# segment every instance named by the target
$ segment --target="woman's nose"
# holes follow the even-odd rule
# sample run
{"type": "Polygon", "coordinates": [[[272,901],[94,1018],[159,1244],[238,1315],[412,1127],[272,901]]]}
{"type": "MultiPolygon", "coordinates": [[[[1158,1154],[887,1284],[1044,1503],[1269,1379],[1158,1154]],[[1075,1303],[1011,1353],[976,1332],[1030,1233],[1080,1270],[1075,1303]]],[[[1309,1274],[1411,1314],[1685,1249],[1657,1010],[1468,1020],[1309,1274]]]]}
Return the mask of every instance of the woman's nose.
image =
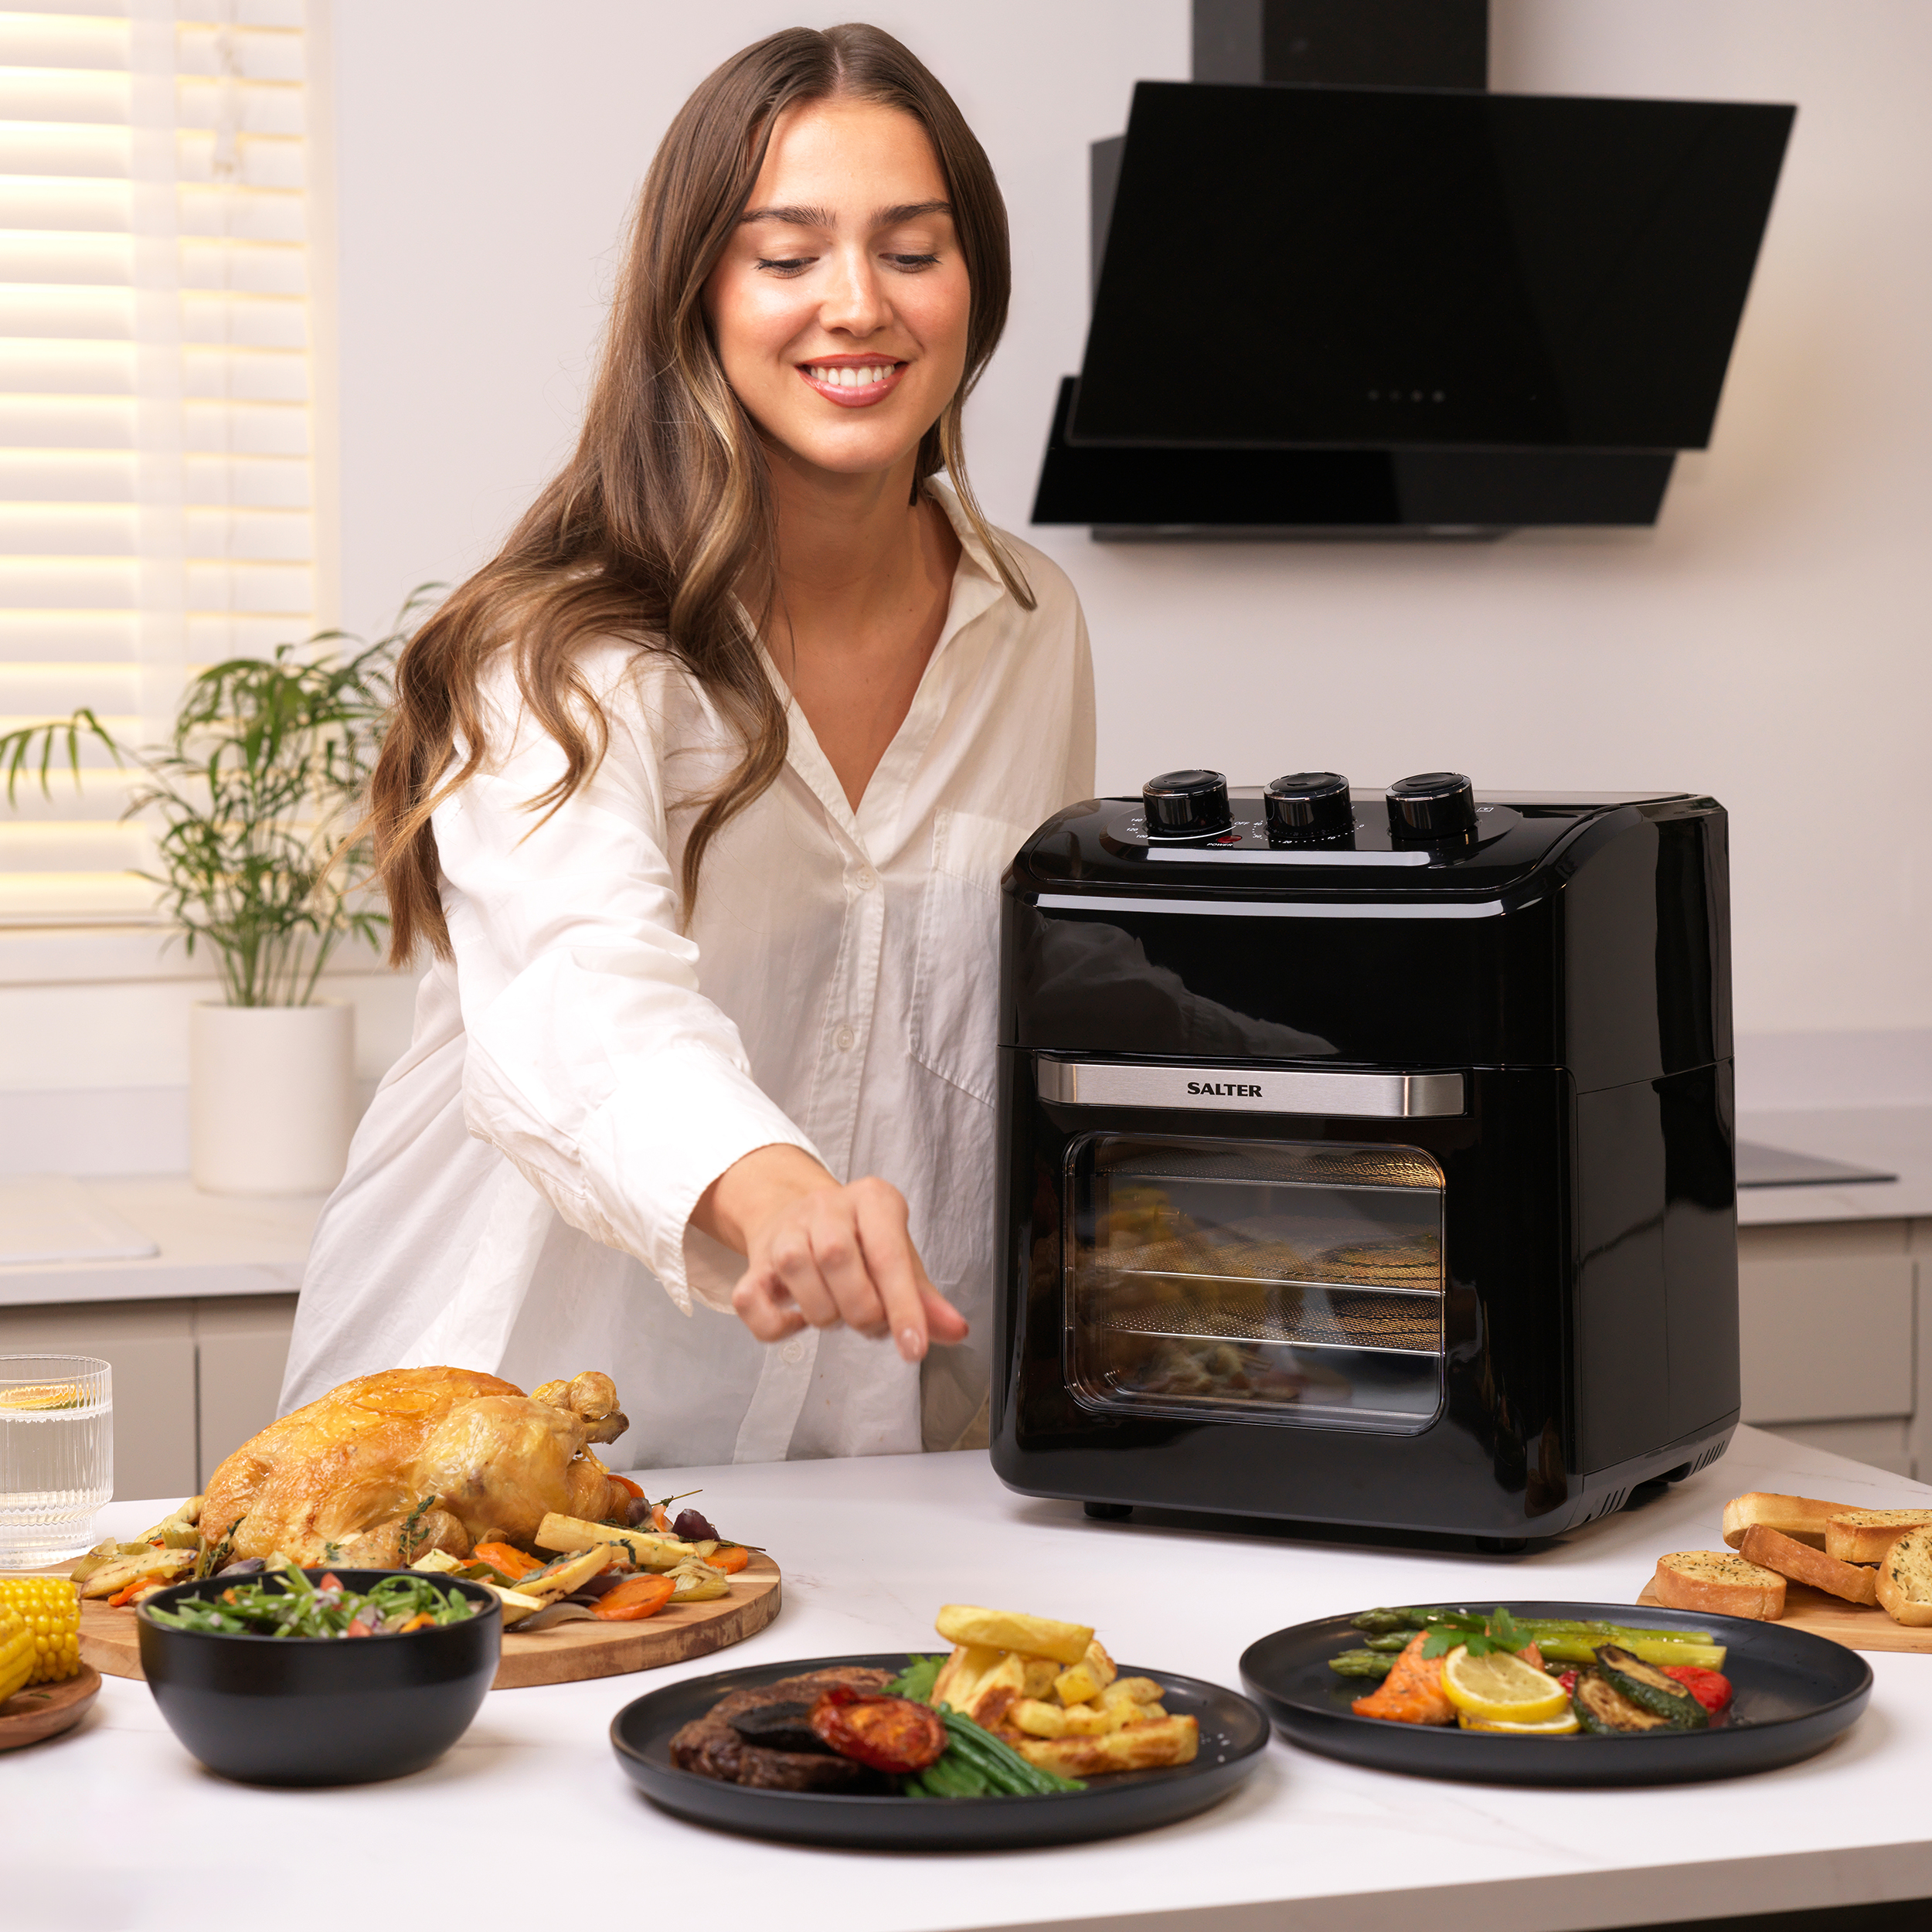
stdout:
{"type": "Polygon", "coordinates": [[[839,256],[829,285],[825,290],[819,319],[825,328],[862,337],[873,332],[888,319],[889,308],[875,267],[863,254],[855,252],[839,256]]]}

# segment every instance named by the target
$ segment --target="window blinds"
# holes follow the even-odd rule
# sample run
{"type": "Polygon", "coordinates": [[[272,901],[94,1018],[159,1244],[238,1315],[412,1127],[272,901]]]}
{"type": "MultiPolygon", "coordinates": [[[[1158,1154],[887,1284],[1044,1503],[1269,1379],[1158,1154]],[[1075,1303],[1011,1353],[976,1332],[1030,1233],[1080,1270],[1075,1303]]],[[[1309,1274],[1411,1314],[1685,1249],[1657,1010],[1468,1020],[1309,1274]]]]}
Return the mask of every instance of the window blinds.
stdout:
{"type": "MultiPolygon", "coordinates": [[[[0,11],[0,730],[90,705],[123,742],[151,743],[170,722],[185,675],[198,666],[308,635],[314,628],[311,393],[304,233],[302,0],[46,0],[34,11],[0,11]]],[[[23,784],[11,811],[0,794],[0,924],[80,923],[152,917],[153,889],[124,869],[152,862],[147,829],[117,824],[128,782],[99,750],[83,756],[83,788],[56,777],[51,801],[23,784]]]]}

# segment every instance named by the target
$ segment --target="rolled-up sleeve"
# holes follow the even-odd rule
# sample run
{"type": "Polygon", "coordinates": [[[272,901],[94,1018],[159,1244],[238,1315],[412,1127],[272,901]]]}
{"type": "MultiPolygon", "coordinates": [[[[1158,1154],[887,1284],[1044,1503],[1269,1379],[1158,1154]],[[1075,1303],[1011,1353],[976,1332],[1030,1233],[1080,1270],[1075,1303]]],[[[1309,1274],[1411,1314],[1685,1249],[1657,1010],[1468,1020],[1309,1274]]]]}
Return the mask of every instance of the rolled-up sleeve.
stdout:
{"type": "Polygon", "coordinates": [[[736,1026],[699,990],[697,947],[680,932],[679,895],[669,852],[660,736],[631,651],[613,645],[590,654],[583,667],[610,725],[608,749],[594,777],[547,818],[529,806],[565,770],[561,748],[515,707],[514,684],[501,672],[492,681],[491,761],[437,809],[434,821],[468,1045],[463,1101],[469,1131],[498,1148],[569,1223],[642,1261],[688,1313],[694,1291],[713,1306],[728,1306],[729,1274],[715,1264],[720,1252],[688,1225],[698,1199],[730,1165],[761,1146],[811,1144],[754,1082],[736,1026]],[[688,1264],[686,1236],[711,1264],[688,1264]]]}

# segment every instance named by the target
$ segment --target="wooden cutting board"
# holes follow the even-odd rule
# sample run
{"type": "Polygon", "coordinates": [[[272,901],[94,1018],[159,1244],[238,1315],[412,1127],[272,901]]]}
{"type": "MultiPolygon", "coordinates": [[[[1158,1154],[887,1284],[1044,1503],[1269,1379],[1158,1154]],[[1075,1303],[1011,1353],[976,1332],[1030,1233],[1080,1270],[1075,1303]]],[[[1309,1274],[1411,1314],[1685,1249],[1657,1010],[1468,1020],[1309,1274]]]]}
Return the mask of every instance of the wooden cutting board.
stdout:
{"type": "MultiPolygon", "coordinates": [[[[704,1603],[672,1606],[648,1619],[631,1623],[570,1622],[534,1636],[505,1632],[494,1689],[584,1680],[649,1669],[705,1655],[740,1641],[762,1629],[777,1615],[781,1603],[781,1573],[769,1557],[755,1553],[747,1566],[732,1577],[729,1596],[704,1603]]],[[[83,1601],[79,1638],[82,1658],[102,1673],[124,1678],[141,1678],[135,1615],[131,1608],[112,1609],[99,1599],[83,1601]]]]}
{"type": "Polygon", "coordinates": [[[99,1692],[101,1682],[100,1672],[83,1662],[77,1675],[61,1682],[30,1686],[0,1703],[0,1752],[23,1747],[63,1733],[78,1724],[99,1692]]]}
{"type": "MultiPolygon", "coordinates": [[[[1911,1628],[1896,1623],[1881,1607],[1855,1605],[1809,1587],[1788,1583],[1784,1614],[1778,1620],[1778,1627],[1798,1628],[1828,1638],[1849,1648],[1871,1651],[1932,1653],[1932,1628],[1911,1628]]],[[[1661,1608],[1648,1583],[1636,1600],[1641,1605],[1661,1608]]],[[[1680,1612],[1689,1625],[1695,1623],[1695,1612],[1680,1612]]]]}

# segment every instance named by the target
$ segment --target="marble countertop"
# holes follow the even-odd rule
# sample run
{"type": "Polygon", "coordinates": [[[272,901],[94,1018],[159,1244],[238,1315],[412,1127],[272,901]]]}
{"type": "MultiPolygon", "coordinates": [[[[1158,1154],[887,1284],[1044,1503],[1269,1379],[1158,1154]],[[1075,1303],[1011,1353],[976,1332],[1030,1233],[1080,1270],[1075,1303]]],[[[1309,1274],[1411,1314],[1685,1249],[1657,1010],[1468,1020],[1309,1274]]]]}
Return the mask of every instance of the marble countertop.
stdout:
{"type": "MultiPolygon", "coordinates": [[[[1513,1558],[1087,1522],[1077,1505],[1024,1498],[1002,1488],[983,1453],[676,1470],[651,1481],[676,1491],[700,1487],[714,1519],[767,1543],[785,1571],[786,1607],[771,1627],[726,1655],[628,1678],[492,1693],[464,1740],[437,1765],[403,1781],[304,1792],[235,1787],[203,1772],[166,1732],[143,1685],[112,1679],[80,1730],[8,1759],[7,1918],[10,1924],[172,1927],[277,1900],[335,1916],[466,1908],[479,1895],[574,1899],[567,1915],[694,1923],[767,1917],[791,1932],[941,1932],[941,1928],[1150,1926],[1150,1932],[1559,1932],[1932,1895],[1932,1820],[1923,1798],[1932,1749],[1932,1656],[1875,1654],[1872,1703],[1855,1728],[1811,1761],[1741,1780],[1651,1790],[1506,1790],[1385,1775],[1270,1743],[1260,1772],[1219,1807],[1189,1822],[1111,1842],[1019,1853],[878,1856],[732,1838],[656,1811],[621,1776],[606,1737],[614,1712],[665,1682],[734,1665],[934,1645],[931,1618],[944,1601],[978,1601],[1093,1621],[1116,1655],[1231,1685],[1245,1646],[1284,1624],[1377,1602],[1560,1598],[1629,1603],[1665,1549],[1716,1546],[1723,1501],[1745,1488],[1797,1492],[1879,1507],[1925,1500],[1932,1489],[1744,1428],[1726,1459],[1648,1505],[1513,1558]]],[[[114,1505],[110,1526],[130,1534],[161,1512],[151,1501],[114,1505]]]]}

